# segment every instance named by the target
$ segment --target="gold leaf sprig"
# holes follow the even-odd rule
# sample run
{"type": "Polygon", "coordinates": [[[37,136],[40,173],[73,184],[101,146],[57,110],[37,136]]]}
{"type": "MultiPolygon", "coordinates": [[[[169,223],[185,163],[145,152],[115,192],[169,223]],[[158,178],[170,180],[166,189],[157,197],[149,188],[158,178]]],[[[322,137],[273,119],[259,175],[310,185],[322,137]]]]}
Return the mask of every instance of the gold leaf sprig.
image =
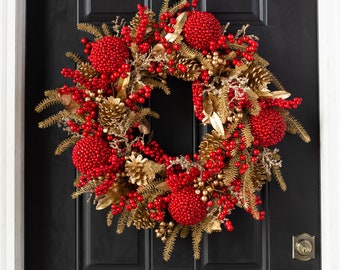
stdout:
{"type": "Polygon", "coordinates": [[[103,37],[103,34],[101,32],[99,28],[92,24],[86,23],[78,23],[77,25],[77,29],[88,33],[93,35],[95,37],[95,41],[96,41],[103,37]]]}
{"type": "Polygon", "coordinates": [[[298,120],[295,118],[288,112],[289,113],[281,114],[283,117],[286,124],[286,132],[290,133],[294,135],[297,134],[304,142],[309,143],[311,140],[310,136],[298,120]]]}
{"type": "Polygon", "coordinates": [[[59,99],[58,89],[52,89],[54,90],[49,90],[45,91],[45,96],[46,98],[41,101],[35,108],[35,110],[38,114],[39,113],[43,111],[49,107],[54,105],[57,104],[62,104],[62,102],[60,98],[59,99]]]}

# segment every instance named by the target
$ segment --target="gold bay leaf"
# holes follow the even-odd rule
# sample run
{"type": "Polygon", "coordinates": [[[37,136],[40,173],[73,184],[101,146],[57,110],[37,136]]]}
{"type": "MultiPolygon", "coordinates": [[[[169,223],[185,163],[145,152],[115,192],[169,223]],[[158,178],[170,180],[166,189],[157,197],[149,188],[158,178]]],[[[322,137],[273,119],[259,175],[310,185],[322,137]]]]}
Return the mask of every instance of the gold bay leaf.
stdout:
{"type": "Polygon", "coordinates": [[[225,134],[222,122],[217,113],[215,112],[214,111],[212,115],[211,115],[209,119],[212,126],[219,134],[224,136],[225,134]]]}
{"type": "Polygon", "coordinates": [[[287,99],[291,94],[289,92],[285,91],[273,91],[271,92],[274,98],[278,98],[287,99]]]}
{"type": "Polygon", "coordinates": [[[181,34],[182,30],[187,18],[187,14],[186,12],[182,12],[176,19],[176,23],[174,26],[174,31],[173,33],[169,33],[165,35],[165,39],[170,42],[174,42],[179,36],[181,34]]]}

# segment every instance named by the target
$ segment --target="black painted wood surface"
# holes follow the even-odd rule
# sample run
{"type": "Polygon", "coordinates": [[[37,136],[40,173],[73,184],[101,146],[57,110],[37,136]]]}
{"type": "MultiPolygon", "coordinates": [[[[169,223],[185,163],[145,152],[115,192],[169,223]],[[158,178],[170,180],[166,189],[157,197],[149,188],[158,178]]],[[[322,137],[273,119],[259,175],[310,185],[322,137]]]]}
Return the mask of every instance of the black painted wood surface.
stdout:
{"type": "MultiPolygon", "coordinates": [[[[153,232],[129,229],[121,235],[115,235],[115,227],[106,227],[106,211],[96,211],[92,204],[86,203],[86,196],[76,201],[69,196],[73,191],[72,183],[76,173],[70,159],[70,151],[58,157],[54,157],[54,149],[66,135],[56,127],[45,130],[37,129],[37,123],[52,112],[52,109],[38,116],[33,109],[43,96],[43,90],[57,87],[70,82],[60,75],[61,67],[72,67],[72,62],[63,55],[67,51],[81,51],[80,39],[85,34],[76,30],[76,22],[100,23],[120,16],[129,20],[135,12],[137,3],[144,3],[158,12],[161,0],[136,1],[132,0],[121,1],[107,0],[27,0],[26,79],[26,106],[25,199],[25,269],[31,270],[107,270],[111,269],[142,270],[186,270],[193,269],[222,270],[226,269],[291,270],[320,270],[319,144],[317,58],[316,0],[256,0],[248,1],[200,0],[200,8],[214,13],[222,23],[231,22],[230,31],[236,31],[241,25],[250,23],[249,33],[253,33],[260,37],[260,54],[270,62],[270,69],[293,95],[303,97],[303,104],[299,110],[292,112],[304,125],[312,137],[312,143],[304,144],[295,136],[287,136],[279,146],[283,161],[283,173],[288,185],[288,192],[282,192],[274,180],[264,194],[267,211],[266,221],[255,221],[241,210],[232,215],[235,231],[231,233],[223,232],[203,237],[201,260],[195,262],[192,258],[191,239],[178,239],[171,261],[166,263],[162,259],[163,245],[159,239],[155,239],[153,232]],[[301,262],[291,259],[291,235],[307,232],[317,237],[317,259],[309,262],[301,262]]],[[[152,97],[152,108],[161,114],[160,120],[153,120],[153,126],[157,139],[168,152],[176,155],[194,152],[202,133],[201,127],[194,119],[191,101],[191,86],[174,78],[171,82],[172,96],[166,96],[161,91],[152,97]]]]}

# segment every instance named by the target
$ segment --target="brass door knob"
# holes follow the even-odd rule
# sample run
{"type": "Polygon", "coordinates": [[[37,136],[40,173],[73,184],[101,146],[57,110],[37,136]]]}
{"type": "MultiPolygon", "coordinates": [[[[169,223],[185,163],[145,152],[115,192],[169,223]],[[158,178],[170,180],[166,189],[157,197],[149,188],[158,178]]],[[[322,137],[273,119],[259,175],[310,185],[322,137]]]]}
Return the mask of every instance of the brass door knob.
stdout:
{"type": "Polygon", "coordinates": [[[296,259],[303,261],[308,261],[315,258],[315,236],[312,236],[306,233],[301,234],[293,236],[292,241],[293,247],[292,245],[292,249],[293,253],[291,258],[296,259]]]}

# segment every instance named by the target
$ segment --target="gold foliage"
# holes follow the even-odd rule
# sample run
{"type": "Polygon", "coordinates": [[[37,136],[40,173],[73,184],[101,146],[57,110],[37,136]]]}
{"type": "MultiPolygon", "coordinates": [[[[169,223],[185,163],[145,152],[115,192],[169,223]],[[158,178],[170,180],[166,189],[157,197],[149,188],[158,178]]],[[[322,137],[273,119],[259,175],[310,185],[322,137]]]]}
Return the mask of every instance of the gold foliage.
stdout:
{"type": "Polygon", "coordinates": [[[287,189],[287,186],[285,182],[280,169],[279,166],[273,166],[272,169],[274,175],[279,184],[281,189],[284,191],[288,190],[287,189]]]}
{"type": "Polygon", "coordinates": [[[49,90],[45,91],[45,96],[46,98],[41,101],[35,108],[35,110],[38,114],[39,113],[51,106],[57,104],[62,104],[62,102],[59,97],[58,93],[58,89],[52,89],[54,90],[49,90]]]}
{"type": "Polygon", "coordinates": [[[69,148],[73,146],[80,138],[80,136],[72,136],[62,141],[57,147],[55,151],[55,155],[60,155],[69,148]]]}
{"type": "Polygon", "coordinates": [[[286,124],[286,131],[294,135],[297,134],[303,141],[307,143],[311,141],[311,139],[307,132],[298,120],[293,117],[290,113],[286,113],[284,114],[280,113],[283,117],[286,124]]]}
{"type": "Polygon", "coordinates": [[[144,83],[149,85],[152,88],[158,88],[164,91],[165,94],[168,95],[171,93],[170,90],[170,89],[164,82],[158,81],[154,79],[150,78],[144,78],[143,81],[144,83]]]}
{"type": "Polygon", "coordinates": [[[102,25],[102,29],[105,36],[112,36],[112,34],[110,30],[110,29],[106,23],[103,23],[102,25]]]}
{"type": "Polygon", "coordinates": [[[52,115],[44,120],[38,123],[39,128],[47,128],[55,124],[61,123],[70,119],[74,120],[78,122],[84,122],[84,120],[81,116],[74,114],[71,113],[66,110],[62,110],[62,111],[52,115]]]}
{"type": "Polygon", "coordinates": [[[238,173],[238,168],[234,166],[235,162],[240,158],[238,156],[234,156],[230,161],[227,166],[225,170],[223,171],[223,175],[224,177],[223,182],[225,186],[229,186],[232,181],[237,177],[238,173]]]}
{"type": "Polygon", "coordinates": [[[203,164],[205,162],[211,157],[209,156],[210,152],[214,151],[218,148],[221,147],[222,142],[224,139],[224,137],[214,130],[210,133],[207,133],[203,138],[199,146],[199,154],[201,159],[200,159],[203,164]]]}
{"type": "Polygon", "coordinates": [[[186,0],[183,0],[179,1],[180,2],[174,4],[173,6],[168,9],[168,12],[172,15],[173,15],[179,11],[182,7],[188,3],[188,1],[186,0]]]}
{"type": "Polygon", "coordinates": [[[173,251],[176,239],[179,233],[183,226],[178,224],[174,227],[174,228],[172,233],[168,236],[166,241],[165,244],[163,253],[163,257],[165,261],[169,261],[171,256],[172,251],[173,251]]]}
{"type": "Polygon", "coordinates": [[[242,134],[245,139],[245,143],[247,148],[251,146],[254,139],[251,130],[251,128],[248,117],[245,116],[244,119],[244,127],[241,132],[242,132],[242,134]]]}
{"type": "Polygon", "coordinates": [[[75,63],[79,65],[85,62],[83,60],[78,54],[71,52],[66,52],[66,54],[65,54],[68,58],[72,59],[75,63]]]}
{"type": "Polygon", "coordinates": [[[194,259],[198,260],[200,257],[200,244],[202,239],[203,233],[203,229],[199,222],[197,225],[192,226],[192,241],[193,245],[194,259]]]}
{"type": "Polygon", "coordinates": [[[92,24],[86,23],[78,23],[77,25],[77,29],[88,33],[93,35],[95,38],[95,40],[97,40],[103,37],[103,36],[99,28],[92,24]]]}

